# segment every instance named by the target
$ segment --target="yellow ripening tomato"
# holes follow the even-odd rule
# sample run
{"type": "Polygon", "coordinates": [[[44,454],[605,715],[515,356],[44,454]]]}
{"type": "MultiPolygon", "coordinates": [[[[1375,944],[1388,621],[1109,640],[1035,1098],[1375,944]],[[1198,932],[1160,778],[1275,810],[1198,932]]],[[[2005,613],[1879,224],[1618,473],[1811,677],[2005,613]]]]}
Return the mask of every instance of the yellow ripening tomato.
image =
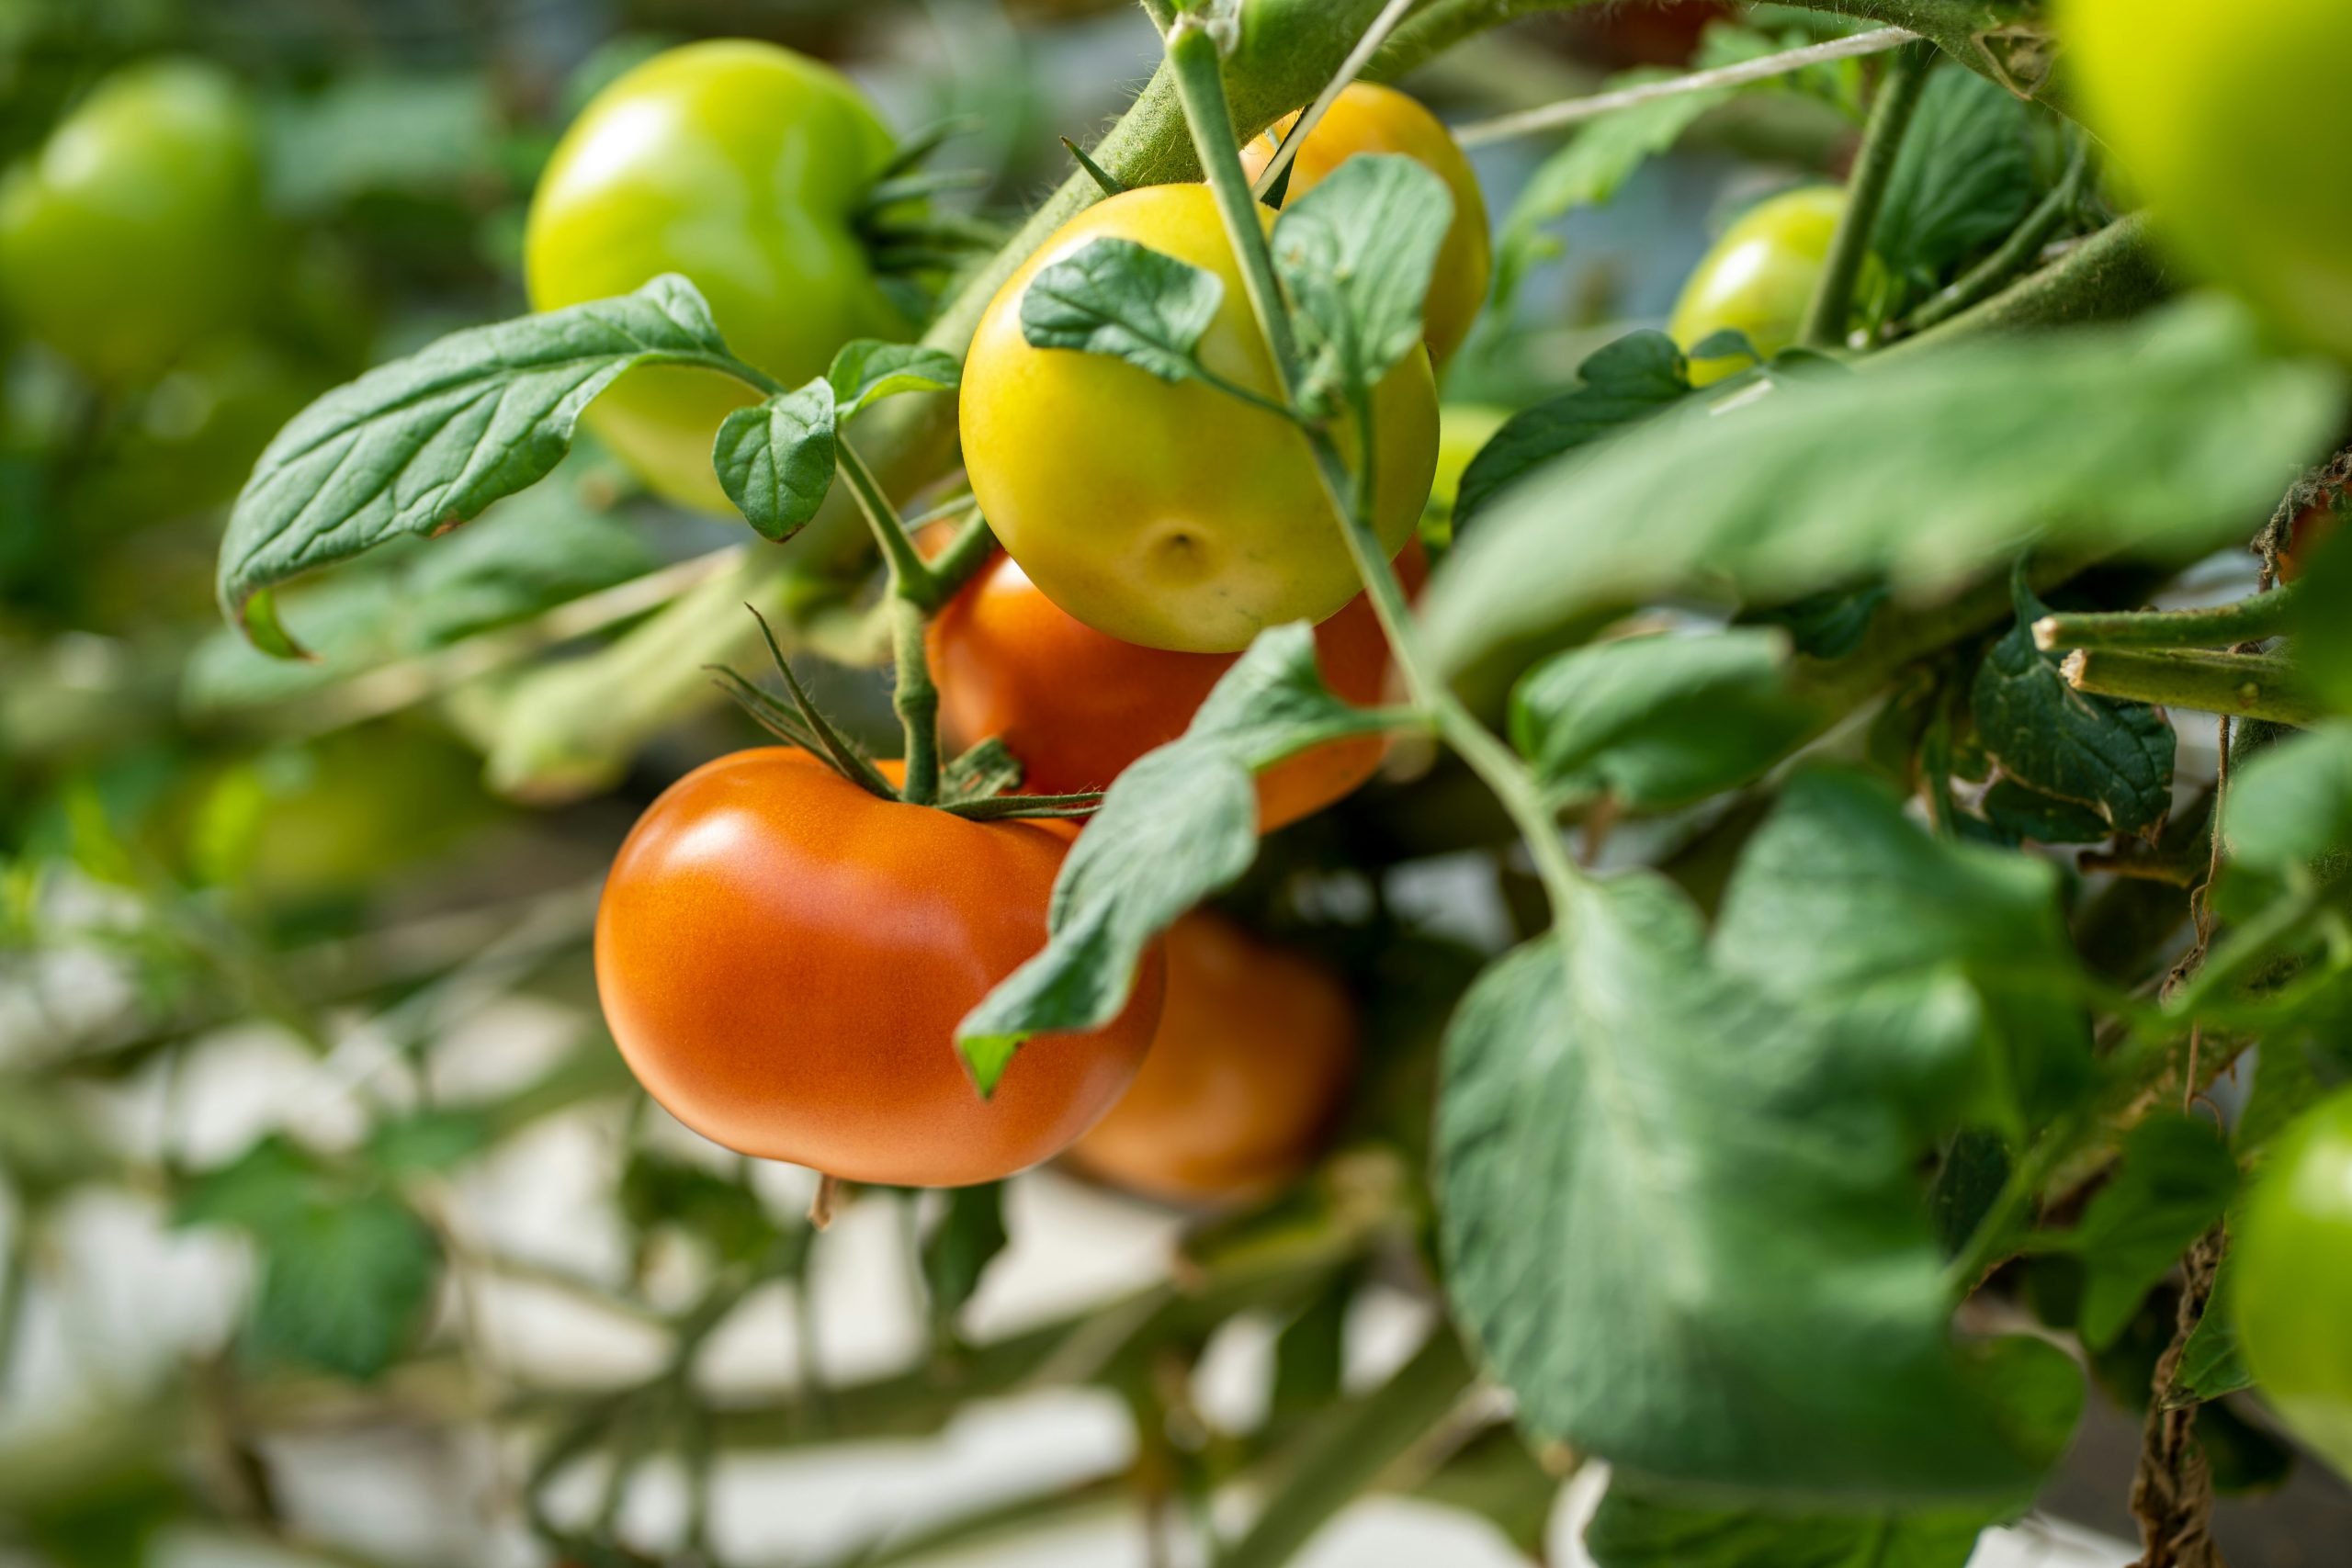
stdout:
{"type": "MultiPolygon", "coordinates": [[[[1309,132],[1294,155],[1285,199],[1306,193],[1351,156],[1360,153],[1402,154],[1412,158],[1443,178],[1453,202],[1453,217],[1437,258],[1424,308],[1424,335],[1435,362],[1441,367],[1463,343],[1485,301],[1491,275],[1491,242],[1483,194],[1471,164],[1442,122],[1416,99],[1393,88],[1360,81],[1348,85],[1309,132]]],[[[1243,163],[1254,181],[1298,117],[1294,113],[1243,148],[1243,163]]]]}
{"type": "MultiPolygon", "coordinates": [[[[1039,589],[1079,620],[1125,642],[1188,652],[1234,652],[1271,625],[1328,619],[1362,588],[1305,434],[1280,416],[1194,380],[1170,383],[1112,355],[1030,345],[1021,328],[1022,299],[1036,275],[1102,237],[1125,239],[1211,272],[1225,287],[1218,310],[1196,349],[1213,373],[1266,397],[1278,397],[1276,376],[1211,193],[1204,185],[1170,185],[1131,189],[1086,209],[1058,231],[1005,284],[982,318],[967,357],[960,393],[960,427],[969,481],[993,531],[1039,589]]],[[[1439,429],[1434,385],[1426,353],[1413,352],[1374,389],[1374,530],[1392,557],[1411,536],[1433,473],[1439,429]]]]}

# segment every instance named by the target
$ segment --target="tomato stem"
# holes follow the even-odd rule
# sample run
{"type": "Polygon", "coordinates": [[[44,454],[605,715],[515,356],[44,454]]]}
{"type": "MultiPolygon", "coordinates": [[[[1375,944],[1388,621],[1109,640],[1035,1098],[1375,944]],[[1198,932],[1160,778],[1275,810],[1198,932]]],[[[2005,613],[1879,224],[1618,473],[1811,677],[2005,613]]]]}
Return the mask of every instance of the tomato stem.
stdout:
{"type": "Polygon", "coordinates": [[[1216,41],[1204,25],[1189,14],[1181,17],[1168,33],[1167,56],[1190,132],[1241,270],[1246,292],[1272,356],[1284,399],[1295,402],[1298,382],[1298,359],[1295,333],[1274,269],[1259,208],[1244,170],[1222,79],[1222,63],[1216,41]]]}
{"type": "Polygon", "coordinates": [[[2061,670],[2072,688],[2093,694],[2296,726],[2307,726],[2322,716],[2324,710],[2297,691],[2294,667],[2288,660],[2273,655],[2078,648],[2068,655],[2061,670]]]}
{"type": "Polygon", "coordinates": [[[928,618],[945,599],[949,591],[922,558],[901,517],[853,444],[844,437],[836,442],[837,472],[846,480],[889,567],[888,599],[895,670],[893,704],[903,731],[905,773],[899,790],[899,798],[910,804],[929,806],[937,802],[939,787],[938,693],[928,668],[925,634],[928,618]]]}
{"type": "Polygon", "coordinates": [[[2088,168],[2087,142],[2077,136],[2064,177],[1989,257],[1914,310],[1900,330],[1905,333],[1925,332],[1992,298],[2007,284],[2031,266],[2078,205],[2088,168]]]}
{"type": "Polygon", "coordinates": [[[2263,640],[2283,633],[2299,592],[2291,585],[2218,606],[2186,610],[2051,614],[2035,622],[2032,630],[2037,647],[2045,651],[2073,649],[2219,649],[2244,642],[2263,640]]]}
{"type": "Polygon", "coordinates": [[[1863,145],[1849,185],[1847,205],[1833,239],[1830,254],[1809,309],[1800,341],[1806,346],[1825,350],[1844,346],[1856,291],[1879,215],[1906,132],[1928,77],[1942,55],[1933,44],[1922,42],[1906,46],[1894,54],[1870,117],[1863,145]]]}
{"type": "MultiPolygon", "coordinates": [[[[1564,915],[1583,880],[1566,852],[1555,817],[1532,776],[1507,745],[1482,725],[1439,678],[1420,642],[1410,607],[1372,519],[1376,455],[1367,388],[1355,389],[1352,411],[1359,432],[1357,465],[1351,468],[1328,429],[1302,419],[1331,509],[1418,711],[1493,791],[1523,833],[1557,918],[1564,915]]],[[[1196,149],[1288,400],[1295,405],[1299,378],[1295,337],[1232,125],[1216,43],[1202,25],[1182,17],[1168,34],[1168,60],[1196,149]]]]}

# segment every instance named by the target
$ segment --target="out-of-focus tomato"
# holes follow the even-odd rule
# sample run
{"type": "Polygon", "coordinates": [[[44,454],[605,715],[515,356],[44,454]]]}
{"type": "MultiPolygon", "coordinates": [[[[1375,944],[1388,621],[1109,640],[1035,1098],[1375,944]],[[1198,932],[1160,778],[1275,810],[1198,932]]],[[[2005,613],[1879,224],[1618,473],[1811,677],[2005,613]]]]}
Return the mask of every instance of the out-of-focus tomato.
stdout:
{"type": "MultiPolygon", "coordinates": [[[[1361,153],[1401,154],[1414,159],[1442,177],[1453,200],[1453,218],[1439,254],[1424,306],[1424,335],[1435,361],[1442,366],[1463,343],[1485,301],[1491,274],[1491,243],[1482,191],[1472,165],[1443,124],[1416,99],[1393,88],[1358,81],[1345,88],[1295,152],[1284,199],[1306,193],[1350,157],[1361,153]]],[[[1294,113],[1243,148],[1243,163],[1254,181],[1296,118],[1294,113]]]]}
{"type": "Polygon", "coordinates": [[[1353,1080],[1358,1055],[1359,1019],[1339,978],[1317,963],[1265,943],[1220,916],[1195,910],[1169,931],[1166,999],[1157,1040],[1135,1083],[1106,1117],[1071,1149],[1069,1158],[1080,1169],[1147,1196],[1183,1202],[1227,1202],[1261,1196],[1295,1178],[1311,1160],[1353,1080]]]}
{"type": "Polygon", "coordinates": [[[267,254],[256,134],[244,96],[232,77],[200,61],[168,60],[129,67],[111,76],[57,127],[37,156],[11,169],[0,185],[0,297],[32,335],[103,381],[153,376],[201,339],[237,322],[257,295],[259,271],[267,254]]]}
{"type": "MultiPolygon", "coordinates": [[[[962,745],[999,737],[1023,763],[1023,790],[1039,794],[1070,794],[1103,788],[1145,752],[1176,739],[1238,655],[1172,652],[1121,642],[1069,615],[1039,591],[1012,558],[1000,554],[953,599],[928,628],[928,649],[945,730],[962,745]]],[[[1370,736],[1329,742],[1280,762],[1258,779],[1261,830],[1269,832],[1351,793],[1375,772],[1385,749],[1382,738],[1370,736]]],[[[1335,694],[1360,706],[1380,701],[1389,664],[1387,644],[1370,604],[1361,596],[1317,628],[1318,669],[1335,694]]],[[[1425,573],[1420,548],[1412,544],[1397,564],[1410,589],[1425,573]]]]}
{"type": "MultiPolygon", "coordinates": [[[[1056,232],[1004,285],[979,322],[960,390],[960,429],[970,482],[992,529],[1040,590],[1080,621],[1132,644],[1192,652],[1236,652],[1270,625],[1329,618],[1359,591],[1357,574],[1304,434],[1283,418],[1192,379],[1171,384],[1114,356],[1028,344],[1020,321],[1022,300],[1034,276],[1099,238],[1125,239],[1211,272],[1224,284],[1218,312],[1197,344],[1198,357],[1218,376],[1265,397],[1279,396],[1274,371],[1212,196],[1204,186],[1175,185],[1131,189],[1088,209],[1056,232]]],[[[1412,352],[1374,390],[1376,533],[1392,553],[1410,538],[1430,481],[1438,434],[1434,387],[1426,354],[1412,352]]]]}
{"type": "Polygon", "coordinates": [[[953,1043],[956,1024],[998,983],[1044,945],[1047,897],[1072,835],[1066,826],[1023,821],[982,823],[875,796],[797,749],[739,751],[701,767],[669,788],[644,814],[616,855],[597,915],[594,962],[605,1015],[622,1053],[647,1091],[688,1126],[744,1154],[801,1164],[853,1181],[950,1187],[999,1179],[1053,1156],[1088,1130],[1130,1082],[1148,1048],[1160,1007],[1161,966],[1155,953],[1125,1012],[1103,1030],[1032,1039],[1011,1064],[992,1098],[979,1098],[953,1043]]]}
{"type": "Polygon", "coordinates": [[[2343,61],[2352,57],[2352,8],[2336,0],[2277,0],[2216,11],[2193,0],[2066,0],[2055,16],[2064,52],[2092,124],[2152,206],[2164,236],[2206,274],[2235,289],[2301,339],[2352,359],[2352,204],[2344,199],[2345,170],[2352,164],[2352,116],[2344,104],[2343,61]]]}
{"type": "MultiPolygon", "coordinates": [[[[896,141],[856,87],[828,66],[771,43],[719,39],[671,50],[630,70],[598,94],[565,135],[537,187],[526,225],[524,267],[533,307],[544,310],[628,292],[663,273],[682,273],[703,293],[731,351],[790,386],[823,373],[837,348],[853,337],[908,338],[915,328],[881,283],[854,224],[896,141]]],[[[662,495],[718,513],[733,512],[713,472],[712,446],[720,421],[756,394],[718,372],[662,366],[636,369],[599,398],[587,413],[589,425],[662,495]]]]}
{"type": "Polygon", "coordinates": [[[2327,1100],[2302,1118],[2273,1148],[2236,1228],[2234,1285],[2231,1304],[2243,1348],[2264,1398],[2293,1430],[2342,1473],[2352,1477],[2352,1092],[2327,1100]]]}
{"type": "MultiPolygon", "coordinates": [[[[1686,283],[1673,312],[1668,332],[1687,352],[1718,332],[1734,329],[1744,333],[1758,354],[1768,358],[1796,343],[1846,205],[1845,191],[1832,186],[1792,190],[1758,204],[1736,221],[1707,253],[1686,283]]],[[[1702,387],[1747,367],[1749,361],[1736,355],[1690,362],[1691,382],[1702,387]]]]}

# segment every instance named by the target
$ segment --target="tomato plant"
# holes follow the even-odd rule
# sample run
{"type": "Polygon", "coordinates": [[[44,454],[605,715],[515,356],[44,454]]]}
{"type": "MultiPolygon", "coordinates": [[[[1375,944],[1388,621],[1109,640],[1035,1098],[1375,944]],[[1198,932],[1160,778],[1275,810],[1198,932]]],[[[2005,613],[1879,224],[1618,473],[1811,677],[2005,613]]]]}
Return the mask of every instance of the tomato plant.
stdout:
{"type": "MultiPolygon", "coordinates": [[[[1278,413],[1241,402],[1198,380],[1170,382],[1132,363],[1033,344],[1023,333],[1030,286],[1040,274],[1102,240],[1137,244],[1208,272],[1222,290],[1197,352],[1209,371],[1261,397],[1276,390],[1274,367],[1252,323],[1241,275],[1210,191],[1197,185],[1136,188],[1101,202],[1062,227],[1005,282],[978,324],[964,371],[959,408],[963,449],[973,490],[997,536],[1043,592],[1080,621],[1124,641],[1178,651],[1232,652],[1269,625],[1331,616],[1361,588],[1306,438],[1278,413]]],[[[1437,444],[1436,398],[1426,355],[1408,355],[1371,392],[1377,465],[1374,525],[1382,548],[1392,556],[1408,538],[1429,487],[1437,444]]]]}
{"type": "MultiPolygon", "coordinates": [[[[850,338],[911,336],[913,324],[884,282],[859,224],[896,146],[891,133],[855,87],[830,67],[775,45],[732,39],[684,46],[640,63],[599,93],[568,130],[534,194],[525,242],[525,273],[533,305],[542,311],[624,293],[665,272],[686,276],[703,294],[726,342],[747,361],[790,383],[814,376],[850,338]]],[[[749,399],[726,378],[681,367],[640,368],[599,400],[588,417],[601,436],[664,496],[716,512],[730,510],[710,470],[710,444],[723,417],[749,399]]]]}
{"type": "Polygon", "coordinates": [[[2342,355],[2352,355],[2352,220],[2340,202],[2313,198],[2352,152],[2352,132],[2340,115],[2319,107],[2332,100],[2330,62],[2352,44],[2352,14],[2326,0],[2292,0],[2207,27],[2199,8],[2181,0],[2066,0],[2056,19],[2091,122],[2112,144],[2124,175],[2148,198],[2167,238],[2208,276],[2242,292],[2298,338],[2342,355]]]}
{"type": "Polygon", "coordinates": [[[616,1041],[646,1089],[685,1124],[741,1152],[802,1164],[855,1181],[944,1187],[994,1180],[1053,1156],[1091,1125],[1131,1081],[1150,1043],[1159,1002],[1158,974],[1148,975],[1114,1024],[1045,1043],[985,1101],[975,1094],[950,1045],[959,1019],[1042,940],[1046,897],[1069,840],[1066,830],[1034,823],[976,824],[922,806],[877,799],[802,750],[776,748],[733,753],[683,778],[647,811],[617,854],[596,919],[597,987],[616,1041]]]}
{"type": "MultiPolygon", "coordinates": [[[[1454,207],[1424,305],[1423,329],[1434,361],[1441,367],[1463,343],[1485,301],[1491,273],[1491,241],[1483,194],[1468,160],[1436,117],[1408,95],[1381,85],[1357,82],[1342,92],[1298,146],[1289,164],[1286,190],[1304,195],[1347,158],[1363,153],[1396,153],[1414,159],[1443,178],[1454,207]]],[[[1296,122],[1295,115],[1280,121],[1244,149],[1243,167],[1256,180],[1296,122]]]]}
{"type": "MultiPolygon", "coordinates": [[[[1084,625],[1045,596],[1010,556],[1000,556],[981,570],[930,625],[928,644],[946,731],[968,743],[998,737],[1023,764],[1023,787],[1046,795],[1103,789],[1143,753],[1177,739],[1234,660],[1230,656],[1173,652],[1125,643],[1084,625]]],[[[1287,759],[1258,780],[1260,830],[1270,831],[1329,805],[1362,784],[1376,770],[1384,747],[1376,737],[1335,740],[1287,759]]],[[[1370,604],[1359,597],[1316,629],[1320,676],[1336,694],[1361,706],[1379,702],[1389,666],[1387,645],[1370,604]]],[[[1419,579],[1419,546],[1408,546],[1403,570],[1409,581],[1419,579]]]]}
{"type": "Polygon", "coordinates": [[[1166,999],[1151,1051],[1137,1077],[1105,1118],[1070,1149],[1069,1162],[1091,1175],[1143,1194],[1179,1202],[1233,1203],[1276,1191],[1309,1165],[1355,1076],[1359,1027],[1349,992],[1331,973],[1304,957],[1272,947],[1220,916],[1196,911],[1177,922],[1167,934],[1166,999]]]}
{"type": "Polygon", "coordinates": [[[202,62],[166,60],[124,69],[99,85],[53,132],[38,154],[11,168],[0,183],[0,299],[29,332],[94,376],[109,380],[155,373],[209,335],[234,323],[258,295],[259,272],[270,251],[263,210],[256,129],[243,91],[228,74],[202,62]]]}
{"type": "MultiPolygon", "coordinates": [[[[1736,220],[1713,244],[1687,280],[1676,303],[1668,332],[1688,352],[1720,332],[1744,333],[1758,354],[1768,358],[1796,343],[1846,205],[1845,193],[1838,187],[1815,186],[1789,192],[1766,199],[1736,220]]],[[[1692,361],[1692,382],[1703,386],[1747,367],[1746,358],[1730,356],[1692,361]]]]}
{"type": "MultiPolygon", "coordinates": [[[[941,1434],[976,1400],[1077,1385],[1132,1418],[1133,1457],[1001,1495],[775,1546],[791,1558],[902,1555],[1110,1506],[1146,1516],[1169,1559],[1274,1568],[1370,1485],[1484,1518],[1477,1552],[1557,1551],[1558,1454],[1607,1465],[1581,1545],[1599,1568],[1975,1561],[2021,1516],[2083,1495],[2076,1425],[2142,1434],[2129,1495],[2148,1568],[2211,1568],[2249,1521],[2327,1554],[2308,1486],[2215,1510],[2285,1473],[2290,1438],[2342,1462],[2346,1376],[2325,1329],[2352,989],[2342,872],[2352,844],[2352,578],[2323,538],[2352,468],[2343,368],[2298,350],[2338,323],[2248,279],[2326,274],[2247,220],[2235,275],[2272,322],[2165,259],[2196,217],[2097,122],[2101,54],[2137,36],[2031,0],[1840,0],[1712,8],[1690,66],[1589,83],[1555,17],[1420,69],[1525,7],[1467,0],[1175,0],[1081,38],[872,0],[791,18],[797,47],[607,39],[577,81],[646,57],[559,143],[544,58],[390,73],[242,36],[237,66],[273,149],[268,238],[350,284],[356,331],[322,333],[295,299],[181,351],[164,378],[92,379],[9,327],[0,386],[0,1033],[32,1021],[32,1050],[0,1052],[0,1324],[76,1320],[58,1269],[101,1187],[250,1251],[105,1442],[0,1435],[0,1539],[58,1556],[77,1528],[209,1531],[229,1556],[313,1540],[301,1437],[326,1412],[518,1453],[468,1561],[527,1530],[552,1561],[734,1564],[730,1543],[791,1526],[741,1470],[784,1450],[941,1434]],[[192,395],[246,343],[307,367],[379,335],[395,356],[300,409],[250,465],[192,395]],[[637,1374],[503,1353],[507,1291],[557,1292],[626,1322],[649,1353],[637,1374]],[[846,52],[890,111],[979,107],[969,204],[813,57],[846,52]],[[1483,293],[1460,148],[1479,148],[1508,276],[1438,408],[1432,360],[1483,293]],[[564,208],[577,295],[497,321],[564,208]],[[1770,189],[1697,275],[1661,332],[1693,217],[1770,189]],[[1091,60],[1150,85],[1083,148],[1052,135],[1095,114],[1091,60]],[[751,532],[650,506],[584,419],[668,492],[726,504],[751,532]],[[1394,1362],[1351,1353],[1370,1305],[1432,1331],[1394,1362]],[[1261,197],[1270,130],[1322,102],[1297,170],[1261,197]],[[220,1082],[251,1057],[268,1090],[224,1133],[220,1082]],[[1442,86],[1446,126],[1358,75],[1442,86]],[[796,1214],[767,1159],[809,1167],[812,1224],[796,1214]],[[779,1296],[800,1331],[790,1379],[769,1358],[779,1296]],[[517,803],[490,813],[470,755],[517,803]]],[[[1,31],[0,148],[34,149],[132,41],[51,72],[82,31],[1,31]]],[[[2216,78],[2281,28],[2323,58],[2338,29],[2199,17],[2216,78]]],[[[2326,95],[2308,89],[2211,137],[2284,164],[2257,132],[2300,115],[2331,146],[2326,95]]]]}

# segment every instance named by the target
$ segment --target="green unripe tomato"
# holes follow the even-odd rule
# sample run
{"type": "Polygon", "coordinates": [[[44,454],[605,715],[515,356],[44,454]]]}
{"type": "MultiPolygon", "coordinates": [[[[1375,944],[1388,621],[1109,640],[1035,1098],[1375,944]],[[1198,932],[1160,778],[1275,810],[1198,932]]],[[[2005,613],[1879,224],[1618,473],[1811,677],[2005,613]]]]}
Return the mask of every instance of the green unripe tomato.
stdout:
{"type": "MultiPolygon", "coordinates": [[[[524,237],[526,283],[533,307],[544,310],[628,292],[664,272],[683,274],[703,293],[731,351],[790,386],[822,374],[837,348],[853,337],[907,339],[915,327],[882,286],[853,224],[897,142],[854,85],[832,69],[771,43],[722,39],[673,49],[630,70],[597,95],[566,133],[538,182],[524,237]]],[[[634,370],[587,411],[590,427],[662,495],[719,513],[733,512],[712,471],[712,446],[720,420],[756,395],[722,374],[675,367],[634,370]]]]}
{"type": "MultiPolygon", "coordinates": [[[[1734,223],[1706,254],[1685,284],[1671,318],[1668,333],[1687,351],[1718,332],[1734,329],[1744,333],[1758,353],[1767,358],[1796,344],[1846,205],[1845,191],[1836,186],[1812,186],[1788,192],[1759,203],[1734,223]]],[[[1690,362],[1692,384],[1702,387],[1747,367],[1748,361],[1736,355],[1690,362]]]]}
{"type": "Polygon", "coordinates": [[[257,274],[266,248],[256,131],[243,92],[232,78],[203,62],[174,60],[132,66],[112,75],[58,126],[37,154],[13,167],[0,184],[0,299],[28,332],[100,380],[119,381],[153,376],[197,342],[243,319],[257,294],[257,274]]]}
{"type": "Polygon", "coordinates": [[[2338,1094],[2304,1116],[2273,1148],[2237,1226],[2233,1308],[2246,1360],[2266,1400],[2288,1426],[2338,1471],[2352,1477],[2352,1092],[2338,1094]]]}
{"type": "Polygon", "coordinates": [[[2199,269],[2248,299],[2284,329],[2342,357],[2352,358],[2352,206],[2344,199],[2347,167],[2352,169],[2352,115],[2344,99],[2344,62],[2352,57],[2352,7],[2340,0],[2267,0],[2261,5],[2214,6],[2199,0],[2066,0],[2057,14],[2059,29],[2089,121],[2150,203],[2166,241],[2199,269]]]}

